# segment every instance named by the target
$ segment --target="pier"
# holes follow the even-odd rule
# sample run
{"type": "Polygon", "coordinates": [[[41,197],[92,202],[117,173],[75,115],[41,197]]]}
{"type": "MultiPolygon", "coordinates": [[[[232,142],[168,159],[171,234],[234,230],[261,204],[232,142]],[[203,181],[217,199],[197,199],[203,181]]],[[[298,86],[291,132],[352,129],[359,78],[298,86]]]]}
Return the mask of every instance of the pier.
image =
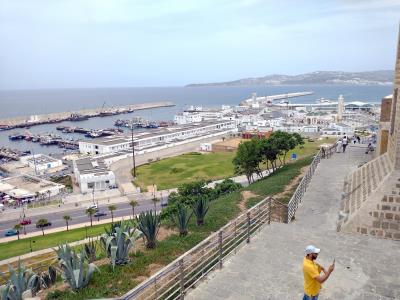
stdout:
{"type": "Polygon", "coordinates": [[[121,114],[130,113],[139,110],[151,109],[158,108],[175,106],[175,104],[169,101],[162,101],[160,102],[155,102],[134,104],[123,106],[114,106],[110,108],[104,108],[104,104],[101,108],[78,110],[80,111],[66,112],[62,112],[38,115],[25,116],[5,119],[0,119],[0,130],[7,130],[17,128],[24,128],[37,125],[57,123],[68,121],[80,121],[95,117],[102,117],[121,114]]]}
{"type": "Polygon", "coordinates": [[[253,93],[251,98],[243,100],[242,102],[243,104],[260,103],[266,103],[271,102],[277,100],[281,100],[291,98],[300,97],[304,96],[311,95],[314,93],[310,91],[306,91],[304,92],[299,92],[291,93],[281,94],[266,96],[257,97],[256,93],[253,93]]]}

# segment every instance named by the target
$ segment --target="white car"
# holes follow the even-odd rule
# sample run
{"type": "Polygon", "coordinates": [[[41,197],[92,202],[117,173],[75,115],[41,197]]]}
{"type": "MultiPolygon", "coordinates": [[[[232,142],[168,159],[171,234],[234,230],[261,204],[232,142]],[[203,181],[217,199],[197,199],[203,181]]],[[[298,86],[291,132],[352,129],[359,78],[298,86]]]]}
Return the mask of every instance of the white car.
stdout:
{"type": "Polygon", "coordinates": [[[98,208],[97,204],[91,204],[87,206],[86,209],[95,209],[97,212],[98,208]]]}

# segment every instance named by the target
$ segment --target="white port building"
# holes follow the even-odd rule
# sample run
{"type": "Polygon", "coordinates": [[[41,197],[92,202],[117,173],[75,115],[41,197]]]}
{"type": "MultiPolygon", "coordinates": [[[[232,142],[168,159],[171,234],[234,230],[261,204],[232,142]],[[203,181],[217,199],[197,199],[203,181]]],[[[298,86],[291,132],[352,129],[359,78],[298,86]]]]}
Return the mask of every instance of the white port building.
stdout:
{"type": "MultiPolygon", "coordinates": [[[[194,139],[201,139],[210,137],[226,135],[232,133],[236,133],[237,129],[235,121],[229,120],[225,121],[219,121],[195,123],[184,125],[179,125],[166,128],[161,128],[152,130],[148,130],[134,134],[133,140],[134,138],[135,151],[138,151],[137,155],[143,150],[155,147],[159,147],[176,143],[180,143],[189,142],[194,139]]],[[[127,136],[112,136],[92,140],[79,142],[79,149],[81,153],[94,155],[114,153],[131,149],[131,137],[127,136]]]]}
{"type": "Polygon", "coordinates": [[[103,159],[99,158],[84,158],[73,161],[73,166],[76,182],[79,186],[82,193],[85,193],[95,191],[101,191],[116,187],[115,176],[113,172],[108,169],[103,159]]]}
{"type": "Polygon", "coordinates": [[[56,168],[62,167],[62,160],[58,159],[42,154],[35,154],[37,155],[22,156],[19,161],[23,164],[28,166],[36,172],[36,174],[43,174],[56,168]]]}

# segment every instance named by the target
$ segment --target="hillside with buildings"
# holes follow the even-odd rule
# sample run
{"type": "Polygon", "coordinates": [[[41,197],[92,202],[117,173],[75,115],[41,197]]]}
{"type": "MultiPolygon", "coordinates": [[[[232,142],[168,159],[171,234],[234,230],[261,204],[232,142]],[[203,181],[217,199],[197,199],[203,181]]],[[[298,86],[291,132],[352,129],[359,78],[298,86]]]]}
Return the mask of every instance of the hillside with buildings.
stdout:
{"type": "Polygon", "coordinates": [[[261,77],[245,78],[227,82],[207,83],[196,83],[187,85],[187,87],[216,86],[238,86],[261,85],[289,85],[312,84],[333,84],[356,85],[385,85],[392,84],[394,73],[392,70],[380,70],[378,71],[354,72],[332,71],[319,71],[296,75],[286,75],[274,74],[261,77]]]}

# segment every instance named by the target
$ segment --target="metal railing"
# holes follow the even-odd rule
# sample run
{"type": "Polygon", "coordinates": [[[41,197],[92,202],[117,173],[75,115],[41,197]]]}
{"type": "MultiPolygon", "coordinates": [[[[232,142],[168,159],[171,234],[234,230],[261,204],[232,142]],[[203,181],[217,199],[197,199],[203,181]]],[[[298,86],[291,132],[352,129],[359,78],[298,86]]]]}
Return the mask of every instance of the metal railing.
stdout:
{"type": "Polygon", "coordinates": [[[237,249],[246,243],[250,243],[251,237],[265,225],[270,224],[271,220],[272,205],[274,200],[268,197],[227,224],[218,231],[210,236],[155,274],[147,280],[118,299],[183,299],[186,292],[210,272],[217,268],[222,268],[223,262],[229,255],[236,253],[237,249]]]}
{"type": "Polygon", "coordinates": [[[287,217],[286,222],[289,223],[293,220],[298,207],[307,189],[313,175],[316,169],[322,158],[330,158],[335,151],[336,143],[333,146],[321,148],[315,156],[306,173],[300,182],[290,200],[287,205],[287,217]]]}

